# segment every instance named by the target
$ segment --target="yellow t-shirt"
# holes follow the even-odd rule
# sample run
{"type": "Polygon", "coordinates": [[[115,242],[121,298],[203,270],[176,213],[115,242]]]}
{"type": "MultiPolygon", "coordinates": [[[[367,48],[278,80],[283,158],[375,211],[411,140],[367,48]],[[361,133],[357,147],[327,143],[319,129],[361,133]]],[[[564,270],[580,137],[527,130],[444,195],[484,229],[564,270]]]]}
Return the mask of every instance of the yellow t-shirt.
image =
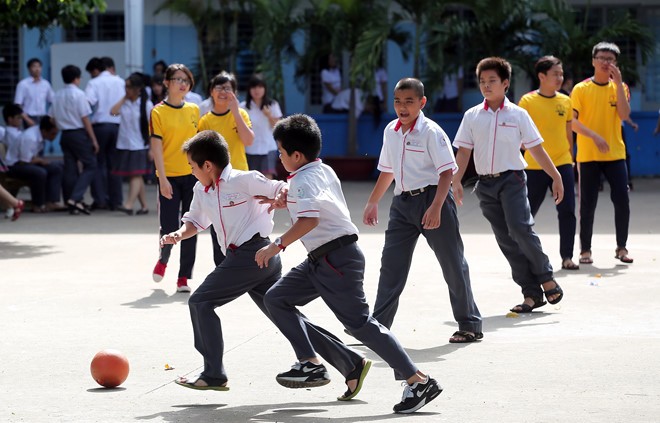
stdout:
{"type": "Polygon", "coordinates": [[[151,136],[162,140],[165,172],[167,177],[172,177],[190,175],[192,172],[185,153],[182,150],[182,145],[196,134],[198,125],[199,115],[199,109],[197,105],[193,103],[184,102],[182,106],[174,106],[164,101],[156,105],[152,110],[150,122],[150,132],[151,136]]]}
{"type": "MultiPolygon", "coordinates": [[[[625,159],[625,146],[623,142],[621,120],[617,112],[616,105],[617,101],[616,84],[611,80],[605,85],[596,84],[591,78],[576,84],[571,94],[572,105],[574,110],[578,112],[578,120],[590,129],[602,136],[607,142],[610,148],[609,153],[600,153],[595,143],[591,138],[578,134],[577,139],[577,162],[610,161],[625,159]]],[[[624,91],[628,101],[630,97],[629,87],[624,83],[624,91]]]]}
{"type": "MultiPolygon", "coordinates": [[[[229,110],[224,114],[220,115],[210,111],[201,118],[199,124],[199,131],[208,130],[213,130],[222,135],[228,144],[230,157],[230,163],[233,169],[249,171],[246,155],[245,147],[239,136],[234,116],[229,110]]],[[[250,129],[252,126],[249,116],[246,110],[239,108],[240,115],[250,129]]]]}
{"type": "MultiPolygon", "coordinates": [[[[570,145],[567,139],[566,124],[572,120],[572,112],[571,101],[569,97],[561,93],[557,93],[552,97],[546,97],[535,91],[526,94],[520,99],[519,106],[523,108],[528,112],[541,134],[544,141],[542,145],[556,167],[572,163],[572,158],[570,150],[570,145]]],[[[528,164],[527,169],[534,170],[538,170],[542,169],[538,163],[532,156],[529,151],[525,151],[524,157],[528,164]]]]}

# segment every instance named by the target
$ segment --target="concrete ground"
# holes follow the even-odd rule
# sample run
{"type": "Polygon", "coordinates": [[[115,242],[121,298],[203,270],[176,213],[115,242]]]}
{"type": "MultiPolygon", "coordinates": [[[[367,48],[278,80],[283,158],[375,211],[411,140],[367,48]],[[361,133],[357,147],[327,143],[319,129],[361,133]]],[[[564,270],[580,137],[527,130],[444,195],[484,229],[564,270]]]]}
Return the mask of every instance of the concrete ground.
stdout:
{"type": "MultiPolygon", "coordinates": [[[[57,213],[45,215],[27,213],[16,222],[0,218],[0,422],[323,422],[369,422],[402,418],[418,422],[660,422],[660,320],[658,313],[660,238],[660,180],[639,180],[631,193],[630,252],[636,263],[627,266],[613,259],[615,246],[612,209],[607,186],[597,209],[592,265],[575,272],[557,271],[556,278],[565,291],[565,299],[556,306],[547,305],[536,312],[507,319],[507,310],[522,299],[473,194],[466,194],[465,205],[458,210],[475,296],[483,317],[485,337],[479,344],[449,345],[448,338],[456,330],[440,268],[424,240],[418,243],[411,273],[392,329],[419,367],[437,379],[446,391],[418,413],[405,417],[392,414],[392,406],[399,401],[402,389],[384,362],[360,345],[355,346],[376,362],[356,400],[344,404],[334,399],[346,389],[340,374],[331,368],[332,383],[312,390],[289,390],[276,384],[274,374],[288,369],[295,359],[288,342],[246,297],[219,309],[226,342],[225,360],[231,391],[203,392],[181,388],[172,382],[177,376],[197,374],[202,366],[201,356],[194,350],[186,295],[174,292],[178,260],[173,260],[163,283],[153,283],[150,274],[157,257],[157,223],[154,186],[149,187],[150,215],[129,217],[117,212],[97,212],[88,217],[57,213]],[[96,352],[106,348],[120,349],[129,357],[132,372],[119,389],[101,389],[90,376],[89,363],[96,352]]],[[[367,258],[365,288],[372,303],[375,297],[389,198],[382,200],[378,228],[361,227],[360,244],[367,258]]],[[[549,197],[539,214],[536,228],[555,268],[560,268],[556,215],[549,197]]],[[[353,344],[320,299],[305,307],[305,314],[353,344]]],[[[212,268],[210,235],[199,236],[195,278],[190,283],[194,289],[212,268]]],[[[343,184],[356,224],[373,182],[343,184]]],[[[286,270],[304,258],[302,246],[293,245],[282,254],[286,270]]],[[[276,234],[284,232],[288,220],[284,212],[276,215],[276,234]]]]}

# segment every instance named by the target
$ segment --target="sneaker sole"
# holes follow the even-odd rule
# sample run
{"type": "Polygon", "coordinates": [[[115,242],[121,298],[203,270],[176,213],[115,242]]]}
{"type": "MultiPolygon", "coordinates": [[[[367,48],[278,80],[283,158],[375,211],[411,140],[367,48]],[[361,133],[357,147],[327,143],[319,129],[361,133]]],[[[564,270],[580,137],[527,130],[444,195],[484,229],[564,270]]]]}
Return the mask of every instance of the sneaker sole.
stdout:
{"type": "Polygon", "coordinates": [[[355,390],[351,394],[347,396],[342,395],[336,398],[340,401],[348,401],[352,399],[357,396],[362,388],[365,379],[369,371],[373,361],[367,359],[365,363],[362,371],[358,379],[358,383],[355,390]]]}
{"type": "Polygon", "coordinates": [[[315,381],[307,382],[299,381],[295,381],[286,379],[278,378],[276,376],[276,381],[282,386],[293,389],[307,388],[318,387],[326,385],[330,383],[330,379],[326,379],[315,381]]]}
{"type": "Polygon", "coordinates": [[[190,293],[191,291],[190,287],[186,286],[182,286],[184,287],[177,287],[177,292],[180,293],[190,293]]]}
{"type": "Polygon", "coordinates": [[[400,414],[408,414],[413,413],[418,410],[420,409],[432,401],[436,398],[442,393],[443,389],[438,385],[436,385],[438,389],[437,391],[433,393],[423,401],[422,401],[412,408],[404,410],[395,411],[395,413],[400,414]]]}
{"type": "Polygon", "coordinates": [[[156,273],[152,274],[152,278],[154,282],[161,282],[164,278],[164,276],[163,275],[155,274],[156,273]]]}

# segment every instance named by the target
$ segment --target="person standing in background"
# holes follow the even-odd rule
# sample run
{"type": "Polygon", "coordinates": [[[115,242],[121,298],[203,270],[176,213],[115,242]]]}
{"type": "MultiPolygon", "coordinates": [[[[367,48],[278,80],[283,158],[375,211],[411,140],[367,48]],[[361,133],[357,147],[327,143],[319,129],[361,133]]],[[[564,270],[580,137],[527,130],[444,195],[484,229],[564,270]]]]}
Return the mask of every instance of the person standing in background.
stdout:
{"type": "Polygon", "coordinates": [[[27,62],[27,66],[30,76],[21,80],[17,86],[14,101],[14,103],[20,105],[23,109],[23,113],[22,118],[28,126],[38,125],[42,117],[46,115],[47,105],[53,102],[54,94],[50,82],[42,78],[42,62],[37,58],[32,58],[27,62]]]}

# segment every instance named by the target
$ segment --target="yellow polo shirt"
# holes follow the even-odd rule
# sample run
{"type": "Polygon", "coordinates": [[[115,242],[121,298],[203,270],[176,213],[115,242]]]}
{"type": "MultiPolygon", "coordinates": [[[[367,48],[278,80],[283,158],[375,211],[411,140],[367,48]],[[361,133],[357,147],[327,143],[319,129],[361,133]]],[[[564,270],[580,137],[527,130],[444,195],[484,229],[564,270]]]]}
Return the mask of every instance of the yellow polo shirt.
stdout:
{"type": "MultiPolygon", "coordinates": [[[[199,124],[199,131],[208,130],[213,130],[222,135],[228,144],[230,157],[230,163],[234,169],[241,170],[249,170],[246,156],[245,147],[239,136],[234,115],[229,111],[221,115],[210,111],[201,118],[199,124]]],[[[240,115],[250,129],[252,126],[249,116],[246,110],[239,108],[240,115]]]]}
{"type": "MultiPolygon", "coordinates": [[[[571,99],[567,96],[561,93],[557,93],[552,97],[546,97],[535,91],[523,95],[519,102],[519,106],[523,108],[528,112],[541,134],[544,141],[542,145],[551,159],[555,166],[559,166],[572,163],[572,158],[570,150],[570,145],[567,139],[566,124],[572,121],[572,117],[573,111],[571,105],[571,99]]],[[[524,157],[528,164],[527,169],[534,170],[541,170],[542,168],[526,149],[524,157]]]]}
{"type": "Polygon", "coordinates": [[[163,157],[166,176],[171,177],[190,175],[192,172],[185,153],[182,150],[183,144],[197,133],[198,122],[199,118],[199,109],[196,104],[185,102],[179,106],[174,106],[163,101],[152,108],[150,123],[150,132],[151,136],[162,140],[163,150],[163,157]]]}
{"type": "MultiPolygon", "coordinates": [[[[609,152],[601,153],[592,139],[581,134],[577,135],[577,162],[610,161],[625,159],[625,146],[623,142],[621,122],[616,108],[617,100],[616,84],[611,80],[605,85],[599,85],[590,78],[575,85],[571,94],[572,105],[574,110],[578,112],[578,120],[586,126],[600,135],[606,140],[610,148],[609,152]]],[[[630,96],[629,87],[624,83],[624,91],[629,102],[630,96]]]]}

